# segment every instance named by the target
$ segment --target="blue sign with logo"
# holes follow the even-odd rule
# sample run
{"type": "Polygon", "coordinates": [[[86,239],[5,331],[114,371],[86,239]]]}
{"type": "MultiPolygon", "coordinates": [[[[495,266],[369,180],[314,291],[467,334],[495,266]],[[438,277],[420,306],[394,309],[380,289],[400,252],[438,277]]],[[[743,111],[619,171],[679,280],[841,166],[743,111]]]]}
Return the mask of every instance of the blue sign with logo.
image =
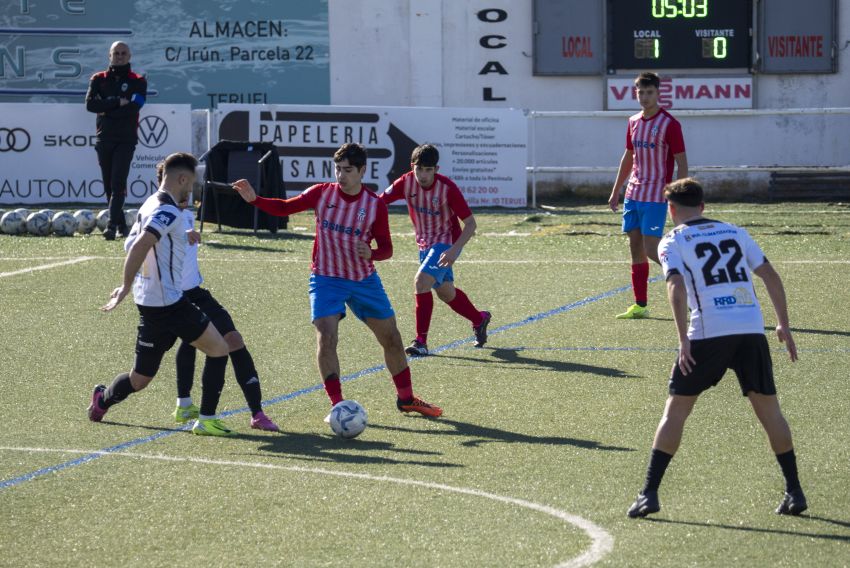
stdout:
{"type": "Polygon", "coordinates": [[[132,53],[131,67],[148,78],[148,103],[188,103],[197,108],[212,108],[224,103],[275,104],[330,104],[328,9],[327,0],[305,0],[282,2],[275,0],[230,0],[221,3],[202,0],[138,0],[134,2],[117,2],[113,0],[82,0],[47,2],[16,0],[0,5],[0,102],[75,102],[83,99],[91,75],[108,67],[108,49],[115,40],[129,44],[132,53]]]}

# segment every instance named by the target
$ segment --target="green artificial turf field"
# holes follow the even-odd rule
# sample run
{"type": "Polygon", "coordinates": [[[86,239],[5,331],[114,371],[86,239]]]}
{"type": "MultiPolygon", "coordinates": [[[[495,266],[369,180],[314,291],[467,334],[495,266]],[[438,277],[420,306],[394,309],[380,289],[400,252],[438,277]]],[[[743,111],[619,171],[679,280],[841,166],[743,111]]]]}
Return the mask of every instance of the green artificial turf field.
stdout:
{"type": "MultiPolygon", "coordinates": [[[[456,265],[457,283],[479,307],[493,312],[490,341],[483,350],[472,348],[470,325],[437,300],[428,346],[437,354],[411,362],[415,392],[446,411],[439,421],[400,415],[377,342],[353,316],[341,322],[339,350],[346,398],[358,400],[369,412],[369,426],[357,440],[336,439],[322,420],[329,409],[314,362],[315,343],[307,296],[313,217],[301,213],[278,235],[206,231],[199,258],[206,285],[232,314],[256,361],[269,414],[282,428],[280,435],[250,430],[241,393],[229,369],[220,408],[239,435],[229,439],[195,437],[173,425],[174,351],[168,354],[152,386],[110,410],[100,425],[85,416],[92,386],[131,368],[138,316],[130,300],[108,315],[98,311],[120,279],[123,251],[120,242],[105,242],[99,235],[67,237],[0,237],[0,566],[551,566],[594,562],[610,566],[847,566],[850,562],[850,301],[850,207],[824,204],[721,204],[709,207],[706,214],[747,227],[784,278],[800,360],[792,365],[769,329],[780,400],[794,434],[800,474],[811,508],[799,518],[774,515],[783,487],[781,474],[763,433],[731,374],[699,401],[660,491],[662,511],[648,520],[629,520],[624,513],[641,487],[653,434],[662,411],[677,341],[662,281],[650,284],[650,320],[622,321],[612,318],[631,303],[627,241],[619,230],[620,217],[598,206],[476,214],[479,231],[456,265]]],[[[417,255],[407,214],[392,210],[395,256],[377,267],[394,306],[405,344],[413,338],[413,282],[417,255]]],[[[773,312],[759,283],[767,327],[774,325],[773,312]]],[[[194,397],[200,398],[200,368],[194,397]]]]}

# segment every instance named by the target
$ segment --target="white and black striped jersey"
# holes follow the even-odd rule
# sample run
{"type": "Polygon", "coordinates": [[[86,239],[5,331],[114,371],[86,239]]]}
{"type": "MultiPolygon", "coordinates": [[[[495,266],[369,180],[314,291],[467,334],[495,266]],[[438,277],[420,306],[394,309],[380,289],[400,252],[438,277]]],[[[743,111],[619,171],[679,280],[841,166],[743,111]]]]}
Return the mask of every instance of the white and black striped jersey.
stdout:
{"type": "Polygon", "coordinates": [[[764,321],[759,302],[754,291],[752,271],[767,262],[765,255],[746,230],[731,224],[700,218],[681,225],[669,232],[659,243],[658,251],[666,279],[680,273],[685,279],[690,310],[689,339],[698,339],[737,334],[764,333],[764,321]]]}
{"type": "Polygon", "coordinates": [[[180,211],[171,195],[161,189],[146,200],[140,209],[136,220],[125,242],[125,249],[129,250],[136,238],[143,232],[149,232],[159,240],[149,251],[133,283],[133,293],[135,303],[142,306],[161,307],[170,305],[178,301],[182,296],[183,265],[187,247],[187,240],[184,222],[180,211]]]}
{"type": "MultiPolygon", "coordinates": [[[[203,283],[203,278],[200,272],[198,261],[198,254],[199,244],[187,244],[186,253],[183,264],[182,287],[184,291],[193,289],[199,286],[203,283]]],[[[183,230],[186,232],[194,230],[195,218],[194,213],[188,208],[181,211],[181,218],[184,225],[183,230]]]]}

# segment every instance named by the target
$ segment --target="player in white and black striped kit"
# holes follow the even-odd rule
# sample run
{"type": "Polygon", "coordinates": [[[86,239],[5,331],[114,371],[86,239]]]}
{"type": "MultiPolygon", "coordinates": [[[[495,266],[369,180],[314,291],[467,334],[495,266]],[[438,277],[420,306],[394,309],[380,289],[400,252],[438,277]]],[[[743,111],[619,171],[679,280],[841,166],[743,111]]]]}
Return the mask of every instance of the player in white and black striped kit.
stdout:
{"type": "Polygon", "coordinates": [[[166,158],[162,183],[158,192],[147,199],[140,209],[135,226],[138,232],[124,262],[123,284],[114,290],[109,301],[101,310],[108,311],[114,310],[131,291],[140,314],[134,367],[131,372],[118,374],[109,387],[96,385],[88,411],[89,419],[99,423],[110,407],[124,400],[131,394],[145,388],[153,379],[165,354],[179,338],[189,342],[207,355],[202,378],[203,392],[199,418],[193,429],[195,434],[222,436],[234,434],[215,414],[224,381],[225,369],[229,350],[226,342],[207,316],[185,298],[182,291],[183,261],[186,252],[187,238],[178,203],[185,200],[192,190],[196,175],[197,160],[189,153],[175,153],[166,158]]]}
{"type": "Polygon", "coordinates": [[[807,502],[799,482],[791,432],[778,404],[769,347],[764,332],[764,321],[752,282],[752,273],[763,280],[777,317],[776,336],[785,344],[792,362],[797,360],[796,347],[790,331],[785,291],[780,277],[747,231],[737,226],[704,218],[703,188],[695,179],[685,178],[667,185],[665,192],[672,220],[677,227],[660,242],[658,252],[667,281],[668,295],[679,337],[679,353],[669,383],[669,395],[663,416],[656,432],[644,488],[628,511],[629,517],[642,517],[661,510],[657,493],[663,474],[681,442],[684,424],[700,393],[716,385],[728,369],[735,370],[743,395],[747,396],[768,437],[785,479],[785,493],[776,513],[798,515],[807,509],[807,502]],[[686,315],[690,307],[690,324],[686,315]]]}

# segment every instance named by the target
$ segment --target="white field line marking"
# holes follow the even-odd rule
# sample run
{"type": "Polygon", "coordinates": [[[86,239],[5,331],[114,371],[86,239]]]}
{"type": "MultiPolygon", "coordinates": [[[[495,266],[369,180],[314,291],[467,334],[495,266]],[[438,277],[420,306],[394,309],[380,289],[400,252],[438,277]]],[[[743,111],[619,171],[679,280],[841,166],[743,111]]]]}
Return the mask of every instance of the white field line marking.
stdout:
{"type": "MultiPolygon", "coordinates": [[[[515,260],[497,259],[488,260],[462,259],[459,264],[532,264],[539,265],[543,264],[584,265],[629,265],[628,259],[619,260],[593,259],[520,259],[515,260]]],[[[297,263],[310,264],[311,258],[240,258],[208,257],[201,255],[200,260],[212,262],[229,263],[251,262],[258,263],[297,263]]],[[[125,260],[124,256],[88,256],[72,259],[67,261],[45,266],[25,269],[12,273],[0,273],[0,276],[35,270],[40,270],[57,266],[90,260],[125,260]]],[[[850,260],[825,259],[823,260],[771,260],[772,264],[829,265],[843,265],[850,264],[850,260]]],[[[68,257],[0,257],[0,261],[40,261],[66,259],[68,257]]],[[[422,263],[414,259],[393,259],[384,262],[414,264],[418,265],[422,263]]]]}
{"type": "Polygon", "coordinates": [[[244,467],[306,473],[422,487],[434,490],[439,490],[480,497],[525,508],[555,517],[584,531],[592,541],[590,548],[579,556],[557,564],[555,568],[574,568],[590,565],[598,561],[612,550],[614,539],[605,529],[582,517],[548,506],[521,499],[491,493],[476,489],[448,485],[417,480],[365,474],[299,466],[286,466],[253,462],[221,460],[123,452],[106,452],[83,450],[0,446],[0,450],[46,453],[97,454],[163,461],[195,463],[209,465],[244,467]]]}
{"type": "MultiPolygon", "coordinates": [[[[37,271],[50,269],[63,266],[75,264],[95,259],[99,257],[87,256],[86,256],[69,259],[64,261],[30,267],[27,268],[9,272],[4,272],[0,273],[0,278],[24,274],[37,271]]],[[[37,259],[27,259],[30,260],[39,260],[37,259]]],[[[22,259],[13,259],[17,261],[22,259]]]]}

